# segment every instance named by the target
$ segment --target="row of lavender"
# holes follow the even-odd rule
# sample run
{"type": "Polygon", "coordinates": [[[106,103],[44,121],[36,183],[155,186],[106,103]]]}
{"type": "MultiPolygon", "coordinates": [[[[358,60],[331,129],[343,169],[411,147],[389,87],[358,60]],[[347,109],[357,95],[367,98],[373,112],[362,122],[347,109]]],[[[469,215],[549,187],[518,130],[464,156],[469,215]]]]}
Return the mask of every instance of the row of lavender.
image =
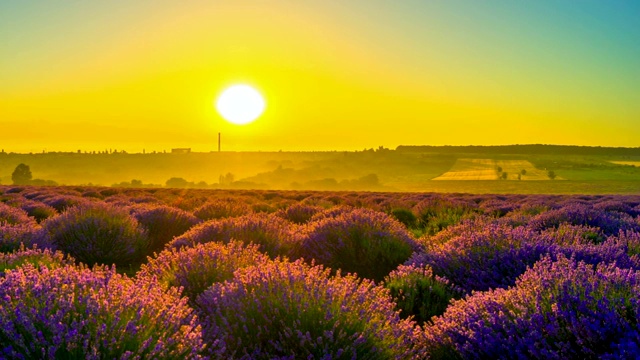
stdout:
{"type": "Polygon", "coordinates": [[[640,350],[638,323],[640,307],[640,196],[507,196],[473,195],[174,190],[170,189],[133,190],[94,188],[0,187],[0,352],[3,358],[249,358],[398,358],[636,358],[640,350]]]}

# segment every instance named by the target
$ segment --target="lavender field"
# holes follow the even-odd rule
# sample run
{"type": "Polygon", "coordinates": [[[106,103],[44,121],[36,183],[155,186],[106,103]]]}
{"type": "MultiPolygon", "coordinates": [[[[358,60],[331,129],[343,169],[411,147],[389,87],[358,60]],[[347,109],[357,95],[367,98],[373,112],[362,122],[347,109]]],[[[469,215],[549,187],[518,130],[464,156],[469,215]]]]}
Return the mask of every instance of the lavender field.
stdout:
{"type": "Polygon", "coordinates": [[[479,195],[461,194],[167,189],[130,189],[95,187],[60,187],[0,186],[0,359],[578,359],[637,359],[640,353],[640,196],[479,195]]]}

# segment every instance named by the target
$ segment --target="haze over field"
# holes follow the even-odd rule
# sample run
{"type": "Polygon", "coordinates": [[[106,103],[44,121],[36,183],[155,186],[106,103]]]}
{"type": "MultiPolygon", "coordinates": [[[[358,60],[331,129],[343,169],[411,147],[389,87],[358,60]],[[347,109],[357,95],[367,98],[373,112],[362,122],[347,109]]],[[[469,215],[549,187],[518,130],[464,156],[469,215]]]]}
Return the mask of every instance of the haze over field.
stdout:
{"type": "Polygon", "coordinates": [[[632,1],[543,1],[527,2],[487,1],[397,1],[361,0],[345,2],[312,0],[296,1],[123,1],[95,2],[22,0],[0,2],[0,146],[8,151],[27,152],[119,149],[136,152],[188,147],[196,151],[216,150],[217,133],[221,132],[223,150],[245,151],[356,150],[381,145],[391,148],[404,144],[499,144],[532,143],[620,146],[640,145],[640,26],[640,3],[632,1]],[[254,122],[241,126],[224,120],[213,104],[226,87],[247,83],[264,97],[265,111],[254,122]]]}

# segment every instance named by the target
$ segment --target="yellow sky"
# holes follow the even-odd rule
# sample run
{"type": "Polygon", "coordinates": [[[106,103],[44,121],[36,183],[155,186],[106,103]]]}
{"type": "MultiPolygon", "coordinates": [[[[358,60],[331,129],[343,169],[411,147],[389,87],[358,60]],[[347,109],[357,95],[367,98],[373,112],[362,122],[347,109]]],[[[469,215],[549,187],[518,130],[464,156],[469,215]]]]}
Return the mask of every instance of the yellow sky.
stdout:
{"type": "MultiPolygon", "coordinates": [[[[425,6],[411,0],[397,7],[381,1],[364,2],[276,1],[113,2],[100,4],[69,3],[45,4],[27,1],[27,5],[3,5],[0,34],[10,40],[0,55],[0,146],[13,151],[125,149],[134,152],[186,147],[199,151],[214,150],[217,133],[222,132],[224,150],[342,150],[406,144],[487,144],[542,143],[626,146],[640,146],[637,69],[607,67],[607,61],[625,62],[627,53],[602,56],[586,37],[583,43],[575,43],[578,28],[558,28],[546,35],[518,23],[517,18],[493,25],[490,11],[479,17],[449,5],[425,6]],[[213,108],[215,98],[227,85],[248,83],[265,95],[267,112],[252,124],[241,126],[226,123],[213,108]]],[[[507,9],[516,17],[518,9],[507,9]]]]}

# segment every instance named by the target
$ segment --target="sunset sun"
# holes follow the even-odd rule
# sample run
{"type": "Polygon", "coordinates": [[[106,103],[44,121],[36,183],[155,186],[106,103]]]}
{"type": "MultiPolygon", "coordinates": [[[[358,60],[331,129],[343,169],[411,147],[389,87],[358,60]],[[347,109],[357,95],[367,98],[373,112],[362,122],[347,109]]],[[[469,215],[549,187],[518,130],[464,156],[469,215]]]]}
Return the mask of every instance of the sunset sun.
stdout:
{"type": "Polygon", "coordinates": [[[265,108],[265,101],[261,94],[256,90],[250,86],[246,85],[234,85],[224,90],[218,98],[216,102],[216,109],[224,119],[232,123],[241,125],[250,123],[259,117],[263,112],[265,108]]]}

